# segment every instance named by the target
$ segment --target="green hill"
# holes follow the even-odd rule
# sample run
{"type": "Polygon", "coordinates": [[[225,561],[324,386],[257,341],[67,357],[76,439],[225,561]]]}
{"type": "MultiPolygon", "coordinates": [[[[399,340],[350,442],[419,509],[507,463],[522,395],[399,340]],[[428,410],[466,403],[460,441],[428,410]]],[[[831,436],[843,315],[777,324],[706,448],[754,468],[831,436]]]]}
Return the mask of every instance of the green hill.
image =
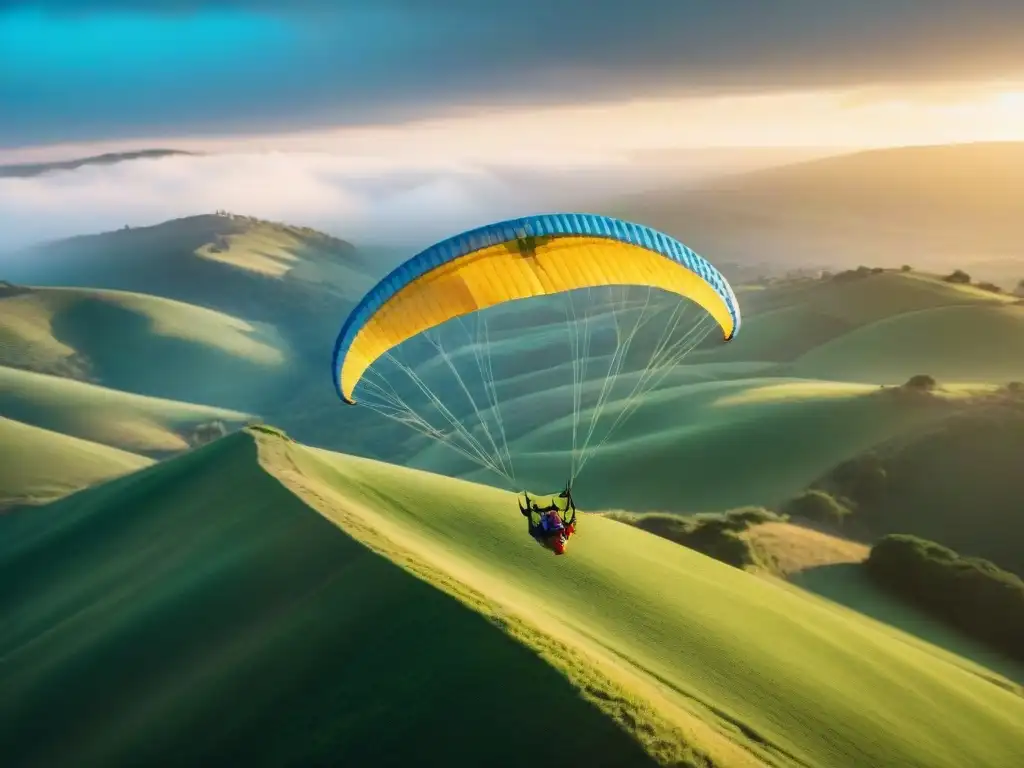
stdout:
{"type": "Polygon", "coordinates": [[[1024,306],[1002,304],[978,305],[941,307],[902,314],[867,325],[809,351],[795,362],[793,370],[803,376],[827,375],[844,380],[901,384],[913,375],[924,373],[945,381],[1004,383],[1024,379],[1024,306]]]}
{"type": "Polygon", "coordinates": [[[131,394],[60,377],[0,367],[0,414],[34,426],[97,443],[152,456],[164,456],[187,449],[196,427],[218,421],[226,425],[238,425],[252,418],[245,413],[131,394]]]}
{"type": "Polygon", "coordinates": [[[371,285],[365,271],[368,265],[358,251],[349,243],[314,230],[232,214],[190,216],[147,227],[130,228],[47,243],[8,257],[0,263],[7,280],[25,284],[115,289],[160,296],[202,306],[259,322],[289,310],[302,312],[304,302],[325,310],[327,300],[354,299],[371,285]]]}
{"type": "Polygon", "coordinates": [[[740,571],[611,519],[586,517],[567,557],[556,558],[529,540],[512,496],[493,489],[301,446],[270,435],[244,433],[42,508],[0,518],[0,605],[8,619],[0,629],[2,749],[20,765],[49,765],[73,755],[78,766],[133,762],[251,764],[349,762],[360,764],[448,763],[641,765],[636,743],[664,764],[804,766],[1007,766],[1024,750],[1024,699],[991,682],[991,671],[791,588],[740,571]],[[557,738],[536,722],[550,712],[561,725],[557,738]]]}
{"type": "Polygon", "coordinates": [[[132,472],[148,465],[151,460],[141,456],[0,417],[0,513],[11,507],[44,503],[102,481],[132,472]]]}
{"type": "MultiPolygon", "coordinates": [[[[72,238],[42,245],[0,258],[0,276],[9,281],[40,288],[35,296],[10,295],[0,315],[0,349],[14,345],[6,354],[27,359],[14,365],[80,378],[91,370],[89,360],[106,375],[99,383],[143,394],[287,416],[283,403],[310,378],[319,378],[342,319],[391,256],[379,250],[361,251],[344,241],[316,231],[230,214],[187,217],[151,226],[72,238]],[[45,287],[81,289],[63,292],[59,308],[52,305],[59,299],[46,295],[45,287]],[[142,354],[158,357],[160,365],[152,365],[142,354]],[[132,347],[133,355],[124,355],[125,343],[132,347]]],[[[2,294],[18,294],[22,290],[9,284],[2,294]]]]}
{"type": "Polygon", "coordinates": [[[345,536],[259,468],[254,440],[239,434],[188,455],[40,509],[0,518],[0,603],[5,620],[0,628],[0,751],[18,766],[136,764],[357,765],[526,764],[563,766],[567,756],[593,766],[639,766],[653,764],[630,738],[585,701],[564,677],[485,618],[345,536]]]}
{"type": "MultiPolygon", "coordinates": [[[[579,478],[577,492],[582,503],[604,508],[640,511],[714,511],[752,504],[771,504],[785,500],[840,462],[891,438],[911,433],[955,411],[955,398],[937,403],[889,397],[876,386],[783,378],[749,378],[687,385],[650,394],[602,447],[595,449],[579,478]]],[[[561,487],[570,460],[571,420],[563,404],[558,420],[536,429],[512,444],[518,474],[526,478],[537,478],[550,487],[561,487]]],[[[462,472],[466,477],[494,483],[496,478],[464,460],[457,464],[448,448],[434,442],[414,460],[418,467],[462,472]]],[[[614,403],[607,406],[601,420],[612,421],[619,409],[614,403]]],[[[517,418],[516,410],[505,412],[506,421],[517,418]]]]}
{"type": "Polygon", "coordinates": [[[148,295],[97,289],[9,287],[0,298],[0,365],[95,381],[114,388],[150,395],[226,405],[245,404],[251,407],[286,373],[285,365],[293,353],[274,327],[252,323],[205,308],[148,295]]]}
{"type": "MultiPolygon", "coordinates": [[[[599,507],[689,511],[776,502],[802,488],[835,463],[929,421],[938,412],[868,396],[872,385],[898,382],[917,372],[974,383],[1018,378],[1020,308],[1005,296],[910,271],[874,274],[846,273],[823,279],[790,280],[740,290],[745,319],[742,334],[727,346],[713,340],[692,353],[594,455],[579,483],[581,496],[599,507]],[[781,434],[793,435],[783,451],[778,444],[781,434]]],[[[282,425],[304,442],[490,482],[494,481],[454,453],[363,407],[343,408],[324,375],[324,361],[351,302],[379,270],[346,244],[306,231],[237,217],[209,216],[173,221],[157,227],[65,241],[39,249],[29,271],[37,277],[102,284],[108,278],[151,295],[80,289],[8,289],[0,322],[8,364],[82,378],[88,375],[110,388],[252,413],[282,425]]],[[[551,303],[528,313],[512,304],[494,315],[488,348],[496,375],[504,430],[518,456],[517,481],[539,485],[563,484],[569,461],[572,366],[564,315],[551,303]]],[[[418,368],[464,426],[481,436],[477,418],[438,356],[431,355],[418,368]]],[[[477,375],[472,347],[463,342],[448,351],[461,372],[477,375]]],[[[621,387],[598,422],[596,443],[623,406],[621,387]]],[[[600,377],[610,358],[595,347],[588,371],[600,377]]],[[[601,380],[591,377],[586,390],[595,397],[601,380]]],[[[651,344],[656,333],[635,341],[635,348],[651,344]]],[[[607,313],[594,327],[610,329],[607,313]]],[[[424,404],[413,388],[410,403],[424,404]]]]}

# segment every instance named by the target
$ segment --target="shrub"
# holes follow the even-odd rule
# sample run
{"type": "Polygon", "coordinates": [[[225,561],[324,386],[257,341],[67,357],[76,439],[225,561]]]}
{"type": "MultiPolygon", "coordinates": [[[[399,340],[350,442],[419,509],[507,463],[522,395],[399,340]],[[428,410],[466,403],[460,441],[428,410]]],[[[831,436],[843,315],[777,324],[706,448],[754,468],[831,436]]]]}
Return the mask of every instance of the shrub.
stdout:
{"type": "Polygon", "coordinates": [[[958,269],[943,279],[947,282],[961,284],[969,284],[971,281],[970,275],[962,270],[958,269]]]}
{"type": "Polygon", "coordinates": [[[995,293],[1002,293],[1002,288],[994,283],[988,282],[982,282],[977,284],[978,288],[995,293]]]}
{"type": "Polygon", "coordinates": [[[929,392],[933,391],[937,387],[937,382],[932,376],[925,374],[914,375],[904,383],[903,388],[909,390],[929,392]]]}
{"type": "Polygon", "coordinates": [[[872,269],[864,265],[860,265],[856,269],[843,271],[836,274],[834,279],[838,281],[843,281],[863,278],[868,276],[873,273],[872,269]]]}
{"type": "Polygon", "coordinates": [[[833,524],[840,524],[852,512],[849,507],[839,501],[826,491],[818,489],[811,489],[792,499],[783,506],[784,512],[793,517],[800,517],[815,521],[833,524]]]}
{"type": "Polygon", "coordinates": [[[787,515],[781,515],[762,507],[742,507],[725,512],[724,517],[736,530],[741,531],[755,525],[771,522],[784,522],[788,520],[787,515]]]}
{"type": "Polygon", "coordinates": [[[883,537],[873,548],[864,566],[868,574],[878,585],[970,635],[1012,656],[1024,660],[1024,581],[1015,575],[1002,570],[987,560],[965,557],[934,542],[907,535],[895,534],[883,537]]]}
{"type": "Polygon", "coordinates": [[[753,525],[769,522],[783,522],[786,517],[760,507],[744,507],[721,513],[713,513],[688,516],[655,513],[636,516],[620,515],[611,517],[692,549],[740,569],[757,563],[756,558],[749,544],[740,534],[753,525]]]}
{"type": "Polygon", "coordinates": [[[907,264],[901,266],[900,271],[906,273],[911,272],[913,268],[909,265],[905,265],[907,264]]]}

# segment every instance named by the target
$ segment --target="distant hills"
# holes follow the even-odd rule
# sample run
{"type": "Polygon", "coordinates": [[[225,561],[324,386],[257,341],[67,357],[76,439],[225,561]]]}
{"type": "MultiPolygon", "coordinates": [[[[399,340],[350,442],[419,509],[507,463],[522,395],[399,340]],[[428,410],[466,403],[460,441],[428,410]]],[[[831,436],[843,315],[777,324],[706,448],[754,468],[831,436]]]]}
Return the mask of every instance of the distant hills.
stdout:
{"type": "Polygon", "coordinates": [[[883,266],[910,264],[933,270],[978,264],[978,276],[1009,286],[1024,275],[1024,217],[1020,201],[1024,198],[1024,141],[894,148],[853,153],[713,179],[697,187],[665,189],[621,199],[613,206],[618,214],[666,230],[713,259],[780,264],[834,266],[860,263],[883,266]]]}
{"type": "Polygon", "coordinates": [[[171,149],[147,149],[143,150],[110,153],[62,161],[53,161],[41,163],[24,163],[0,165],[0,178],[28,178],[55,171],[70,170],[92,165],[112,165],[117,163],[139,159],[153,159],[170,156],[183,155],[195,155],[200,153],[171,149]]]}

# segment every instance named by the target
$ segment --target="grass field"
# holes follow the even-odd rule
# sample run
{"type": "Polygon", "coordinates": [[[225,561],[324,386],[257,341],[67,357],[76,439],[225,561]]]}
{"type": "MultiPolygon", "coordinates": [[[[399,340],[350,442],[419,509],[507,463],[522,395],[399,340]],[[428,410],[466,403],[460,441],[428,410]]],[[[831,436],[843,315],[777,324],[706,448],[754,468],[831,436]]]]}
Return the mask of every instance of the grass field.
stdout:
{"type": "Polygon", "coordinates": [[[106,347],[117,348],[139,360],[136,365],[152,364],[152,340],[139,341],[139,337],[146,335],[205,347],[225,355],[268,366],[282,363],[283,354],[273,340],[261,339],[258,330],[239,319],[201,307],[148,295],[119,291],[67,288],[24,288],[0,298],[1,364],[42,370],[63,364],[75,352],[90,359],[106,347]]]}
{"type": "Polygon", "coordinates": [[[285,372],[284,365],[290,356],[288,344],[272,326],[254,324],[211,309],[149,295],[119,291],[67,288],[19,288],[0,298],[0,365],[99,382],[114,388],[156,396],[218,404],[245,403],[248,407],[285,372]]]}
{"type": "Polygon", "coordinates": [[[386,766],[464,764],[561,766],[568,759],[596,766],[641,766],[654,764],[632,739],[582,698],[566,678],[482,616],[346,537],[259,468],[254,440],[239,434],[190,454],[42,508],[0,517],[0,698],[0,751],[11,766],[146,764],[299,765],[349,764],[386,766]]]}
{"type": "Polygon", "coordinates": [[[383,549],[404,549],[404,558],[481,591],[487,601],[525,618],[543,635],[556,637],[587,657],[610,678],[638,691],[655,691],[666,708],[658,712],[710,752],[728,748],[722,738],[770,764],[854,764],[867,758],[873,764],[993,764],[1023,747],[1024,733],[1008,715],[1024,703],[959,666],[892,640],[890,636],[674,544],[606,519],[586,518],[568,559],[553,558],[526,538],[512,497],[500,492],[315,450],[276,444],[276,454],[263,458],[291,486],[350,532],[383,549]],[[951,718],[969,728],[952,738],[944,724],[951,718]],[[914,723],[900,721],[899,712],[915,711],[914,723]]]}
{"type": "Polygon", "coordinates": [[[943,307],[903,314],[862,327],[809,352],[796,361],[794,368],[798,374],[808,376],[829,375],[840,379],[898,384],[919,373],[926,373],[944,381],[1004,382],[1024,379],[1024,306],[986,305],[943,307]]]}
{"type": "Polygon", "coordinates": [[[781,576],[791,578],[809,570],[842,564],[855,564],[863,562],[868,556],[870,547],[866,544],[800,525],[784,522],[769,522],[754,526],[742,534],[762,562],[774,573],[781,576]]]}
{"type": "Polygon", "coordinates": [[[40,509],[0,518],[0,604],[9,619],[0,630],[0,710],[4,753],[24,765],[50,765],[70,755],[82,766],[160,758],[164,764],[317,762],[327,759],[388,765],[456,760],[494,764],[645,765],[636,743],[663,765],[808,765],[1007,766],[1024,747],[1024,699],[987,679],[995,673],[783,584],[752,576],[618,522],[587,516],[564,559],[530,541],[512,496],[493,489],[306,447],[268,435],[243,433],[40,509]],[[542,723],[548,714],[568,726],[558,748],[542,723]]]}
{"type": "Polygon", "coordinates": [[[151,463],[150,459],[103,445],[43,429],[0,417],[0,512],[13,506],[42,504],[102,481],[137,470],[151,463]]]}
{"type": "Polygon", "coordinates": [[[9,368],[0,367],[0,414],[34,426],[97,443],[134,452],[158,456],[183,450],[189,447],[188,438],[197,425],[219,420],[228,425],[245,423],[250,417],[246,413],[136,395],[65,378],[9,368]]]}

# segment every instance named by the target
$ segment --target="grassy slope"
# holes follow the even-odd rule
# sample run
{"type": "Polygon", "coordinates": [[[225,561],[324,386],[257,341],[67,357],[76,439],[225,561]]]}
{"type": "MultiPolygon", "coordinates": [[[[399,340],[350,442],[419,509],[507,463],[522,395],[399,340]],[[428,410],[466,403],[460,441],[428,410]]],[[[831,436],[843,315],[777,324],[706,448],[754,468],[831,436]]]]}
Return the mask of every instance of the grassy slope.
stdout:
{"type": "Polygon", "coordinates": [[[868,545],[808,527],[788,522],[771,522],[753,526],[742,534],[762,562],[775,574],[785,577],[792,577],[810,569],[852,563],[860,563],[866,559],[870,549],[868,545]]]}
{"type": "Polygon", "coordinates": [[[148,465],[152,461],[141,456],[0,417],[0,510],[12,506],[44,503],[98,482],[129,473],[148,465]]]}
{"type": "MultiPolygon", "coordinates": [[[[320,386],[324,362],[342,319],[357,298],[375,282],[377,256],[355,250],[351,244],[312,230],[237,216],[202,215],[169,221],[159,225],[73,238],[44,245],[0,259],[0,275],[19,284],[113,290],[176,301],[199,313],[209,310],[236,324],[244,323],[254,330],[227,329],[235,338],[247,335],[268,348],[278,362],[243,360],[214,347],[185,342],[175,337],[155,337],[146,318],[114,304],[91,301],[54,331],[61,344],[91,358],[106,385],[155,396],[249,410],[298,426],[303,420],[313,429],[319,422],[318,413],[305,417],[311,403],[327,399],[331,388],[320,386]],[[103,344],[108,329],[117,330],[118,344],[103,344]],[[126,341],[138,355],[123,354],[126,341]],[[149,355],[159,364],[145,364],[149,355]]],[[[194,331],[224,324],[199,317],[178,325],[194,331]]],[[[62,359],[67,350],[55,349],[49,355],[62,359]]]]}
{"type": "Polygon", "coordinates": [[[43,508],[0,518],[0,658],[0,753],[19,766],[143,764],[296,765],[564,765],[566,759],[593,766],[646,765],[650,761],[629,738],[578,696],[567,680],[479,615],[346,537],[259,468],[253,439],[241,433],[198,451],[43,508]],[[547,712],[564,727],[555,735],[542,725],[547,712]]]}
{"type": "Polygon", "coordinates": [[[1024,701],[984,680],[947,655],[901,640],[898,634],[635,529],[601,518],[586,518],[567,558],[555,558],[530,541],[510,495],[460,482],[313,449],[276,443],[263,461],[291,487],[346,530],[434,578],[471,584],[487,603],[525,621],[529,632],[570,645],[567,657],[551,652],[557,664],[583,659],[630,691],[658,702],[658,715],[730,765],[730,741],[769,764],[850,765],[858,764],[952,765],[1003,765],[1024,748],[1024,734],[1019,727],[1024,701]]]}
{"type": "Polygon", "coordinates": [[[792,583],[801,589],[827,599],[830,605],[839,605],[886,626],[895,628],[920,642],[936,648],[941,648],[961,659],[971,660],[991,672],[981,672],[985,677],[995,673],[998,677],[992,679],[998,684],[1009,689],[1016,687],[1018,693],[1024,696],[1024,665],[1006,657],[940,621],[882,591],[868,579],[862,568],[858,564],[837,562],[803,570],[790,576],[792,583]]]}
{"type": "Polygon", "coordinates": [[[11,418],[46,429],[109,446],[146,454],[159,455],[186,449],[188,436],[198,424],[219,420],[228,424],[245,422],[249,417],[246,413],[136,395],[59,377],[0,367],[0,413],[11,418]]]}
{"type": "Polygon", "coordinates": [[[321,310],[343,297],[353,300],[370,286],[365,264],[351,244],[312,230],[238,216],[201,215],[168,221],[154,226],[83,236],[42,245],[10,258],[0,264],[8,280],[29,284],[106,288],[151,294],[219,310],[231,315],[262,321],[285,318],[288,312],[301,312],[311,304],[321,310]]]}
{"type": "MultiPolygon", "coordinates": [[[[599,508],[622,508],[637,511],[714,511],[750,504],[769,504],[782,501],[806,486],[837,463],[887,439],[909,433],[946,415],[947,407],[892,398],[869,385],[773,378],[760,378],[686,385],[647,396],[632,417],[623,423],[604,446],[594,451],[579,478],[578,491],[581,502],[599,508]]],[[[522,477],[541,480],[551,487],[561,487],[569,462],[568,452],[551,450],[571,445],[569,417],[564,417],[514,443],[517,469],[522,477]]],[[[466,464],[459,467],[475,479],[493,482],[495,477],[466,464]]],[[[441,466],[453,466],[440,445],[430,457],[441,466]]],[[[610,405],[608,419],[617,411],[610,405]]]]}
{"type": "Polygon", "coordinates": [[[285,361],[290,357],[288,345],[272,327],[254,325],[221,312],[153,296],[110,290],[49,288],[21,290],[0,299],[0,364],[78,378],[91,378],[110,386],[151,395],[219,403],[244,402],[248,393],[238,385],[244,382],[249,390],[259,390],[264,381],[283,374],[285,361]]]}
{"type": "Polygon", "coordinates": [[[1001,305],[979,306],[944,307],[904,314],[868,325],[810,351],[795,363],[795,371],[804,376],[826,375],[853,381],[901,383],[917,373],[927,373],[941,380],[1000,382],[1024,379],[1024,306],[1001,305]]]}

